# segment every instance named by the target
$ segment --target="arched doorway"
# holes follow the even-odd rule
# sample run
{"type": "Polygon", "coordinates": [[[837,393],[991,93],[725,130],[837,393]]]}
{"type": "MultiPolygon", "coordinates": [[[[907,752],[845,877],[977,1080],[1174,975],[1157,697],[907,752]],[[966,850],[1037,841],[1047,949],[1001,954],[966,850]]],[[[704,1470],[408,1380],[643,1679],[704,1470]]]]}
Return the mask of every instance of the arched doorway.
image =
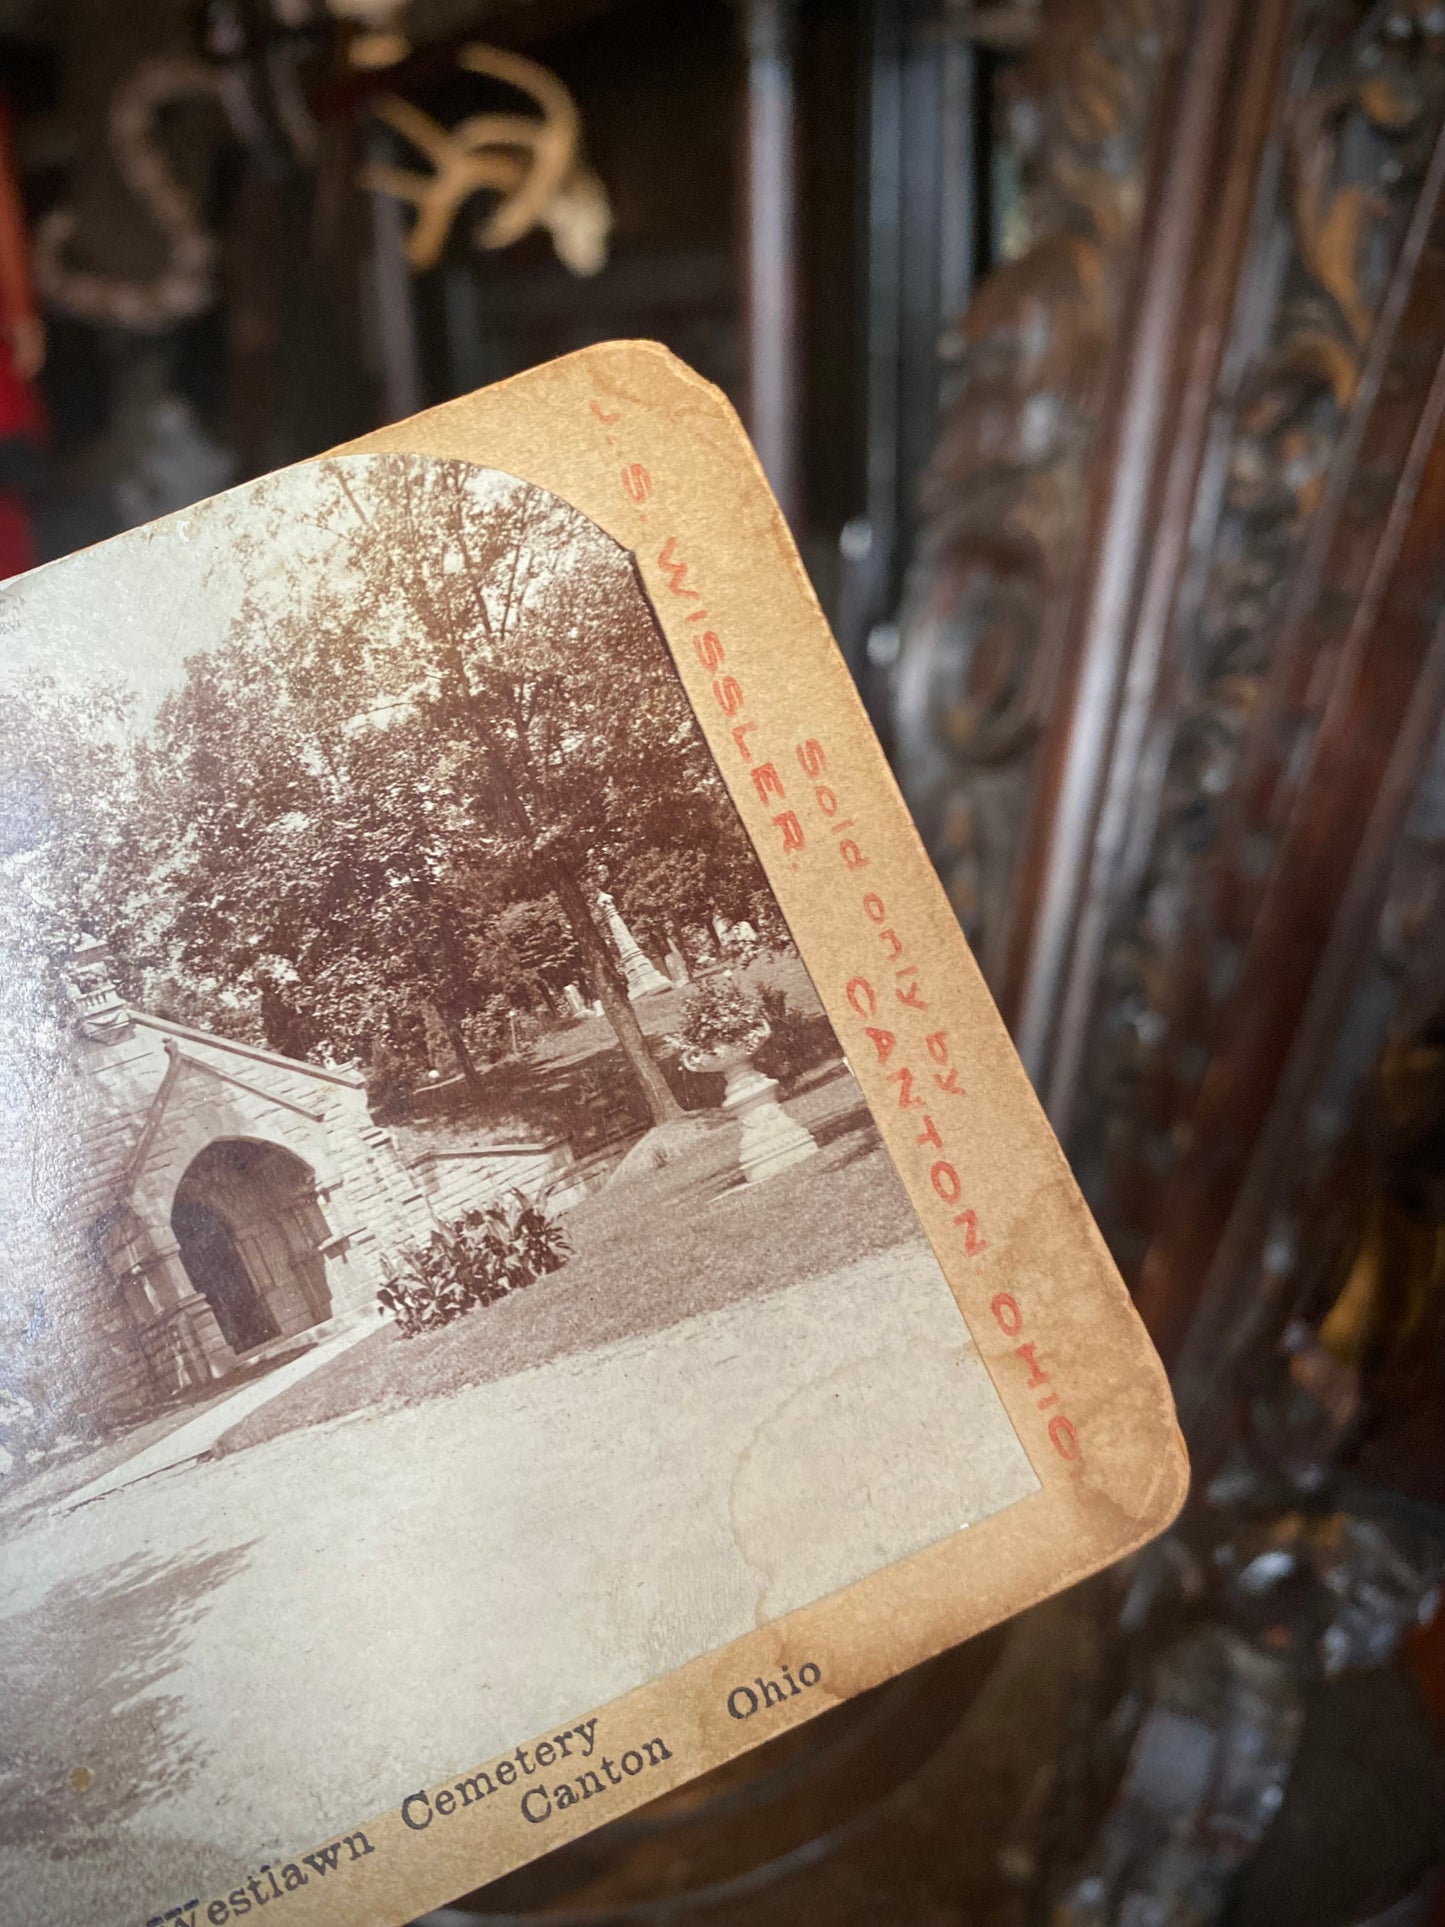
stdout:
{"type": "Polygon", "coordinates": [[[310,1329],[331,1316],[331,1299],[322,1247],[329,1233],[317,1199],[315,1173],[303,1160],[278,1146],[245,1139],[219,1139],[194,1158],[177,1188],[170,1221],[184,1267],[195,1289],[209,1301],[223,1336],[237,1354],[310,1329]]]}

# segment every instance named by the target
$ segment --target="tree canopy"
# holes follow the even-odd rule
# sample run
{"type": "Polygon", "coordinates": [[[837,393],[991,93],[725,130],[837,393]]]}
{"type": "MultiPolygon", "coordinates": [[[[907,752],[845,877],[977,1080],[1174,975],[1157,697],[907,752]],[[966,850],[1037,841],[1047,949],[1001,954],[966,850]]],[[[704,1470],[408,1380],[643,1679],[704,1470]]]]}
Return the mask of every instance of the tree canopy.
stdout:
{"type": "Polygon", "coordinates": [[[319,464],[329,562],[290,558],[278,535],[292,509],[285,475],[254,486],[235,537],[248,589],[223,641],[195,657],[127,757],[116,716],[49,714],[34,726],[65,744],[74,775],[58,807],[92,844],[88,857],[70,835],[62,918],[102,923],[137,1000],[296,1055],[362,1061],[419,1034],[419,1006],[437,1014],[467,1072],[498,999],[555,998],[566,981],[585,978],[600,999],[657,1118],[676,1106],[641,1037],[595,906],[604,887],[654,951],[715,913],[775,925],[771,895],[693,718],[629,556],[570,506],[530,485],[457,463],[394,456],[319,464]]]}

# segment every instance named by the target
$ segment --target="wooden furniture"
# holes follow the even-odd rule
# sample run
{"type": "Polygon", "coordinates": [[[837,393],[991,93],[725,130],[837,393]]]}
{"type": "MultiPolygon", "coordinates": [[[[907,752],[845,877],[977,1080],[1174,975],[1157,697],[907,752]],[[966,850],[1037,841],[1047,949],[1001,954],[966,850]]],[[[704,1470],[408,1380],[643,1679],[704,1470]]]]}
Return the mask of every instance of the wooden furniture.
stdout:
{"type": "MultiPolygon", "coordinates": [[[[1190,8],[1091,0],[1046,9],[1031,78],[1037,132],[1029,249],[984,285],[967,318],[960,385],[931,476],[927,533],[911,582],[898,684],[899,773],[1029,1067],[1175,1377],[1186,1428],[1206,1457],[1219,1448],[1239,1367],[1328,1285],[1312,1234],[1339,1183],[1337,1149],[1368,1094],[1386,1042],[1428,1032],[1441,996],[1439,742],[1445,680],[1442,402],[1445,398],[1445,79],[1441,19],[1424,7],[1205,0],[1190,8]]],[[[1338,1251],[1360,1232],[1334,1220],[1338,1251]]]]}

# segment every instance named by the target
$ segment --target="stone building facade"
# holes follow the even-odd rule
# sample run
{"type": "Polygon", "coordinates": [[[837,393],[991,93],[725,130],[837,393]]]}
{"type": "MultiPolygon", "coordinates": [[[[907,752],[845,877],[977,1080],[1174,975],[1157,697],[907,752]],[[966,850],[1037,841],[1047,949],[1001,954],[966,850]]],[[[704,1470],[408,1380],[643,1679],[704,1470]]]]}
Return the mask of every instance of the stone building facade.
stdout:
{"type": "Polygon", "coordinates": [[[514,1189],[555,1197],[566,1184],[571,1157],[565,1145],[495,1144],[427,1150],[405,1159],[391,1133],[372,1122],[360,1075],[301,1062],[146,1014],[123,1004],[112,983],[102,947],[87,941],[74,956],[69,981],[81,1114],[69,1160],[74,1179],[65,1213],[73,1230],[59,1281],[86,1356],[78,1360],[93,1418],[114,1423],[314,1343],[353,1321],[377,1318],[376,1294],[396,1248],[427,1236],[438,1222],[514,1189]]]}

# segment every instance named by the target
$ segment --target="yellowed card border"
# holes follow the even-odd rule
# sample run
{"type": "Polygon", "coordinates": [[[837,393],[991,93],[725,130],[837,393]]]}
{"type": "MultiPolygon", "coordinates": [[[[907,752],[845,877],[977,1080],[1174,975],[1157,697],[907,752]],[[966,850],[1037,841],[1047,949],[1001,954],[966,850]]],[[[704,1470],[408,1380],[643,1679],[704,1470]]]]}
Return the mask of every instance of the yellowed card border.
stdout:
{"type": "MultiPolygon", "coordinates": [[[[616,343],[584,351],[371,435],[334,453],[404,453],[463,460],[529,480],[566,500],[631,551],[707,740],[915,1208],[1041,1485],[1007,1510],[571,1721],[595,1720],[593,1754],[576,1763],[599,1782],[563,1809],[514,1753],[479,1767],[494,1791],[466,1800],[467,1773],[412,1789],[403,1805],[338,1837],[335,1865],[319,1878],[305,1855],[256,1870],[258,1885],[194,1903],[194,1922],[229,1923],[236,1892],[286,1900],[277,1922],[389,1927],[488,1881],[914,1665],[1116,1559],[1164,1528],[1184,1501],[1188,1469],[1165,1377],[1048,1127],[914,829],[749,443],[727,400],[655,343],[616,343]]],[[[556,1746],[548,1733],[518,1743],[535,1767],[537,1745],[556,1746]]]]}

